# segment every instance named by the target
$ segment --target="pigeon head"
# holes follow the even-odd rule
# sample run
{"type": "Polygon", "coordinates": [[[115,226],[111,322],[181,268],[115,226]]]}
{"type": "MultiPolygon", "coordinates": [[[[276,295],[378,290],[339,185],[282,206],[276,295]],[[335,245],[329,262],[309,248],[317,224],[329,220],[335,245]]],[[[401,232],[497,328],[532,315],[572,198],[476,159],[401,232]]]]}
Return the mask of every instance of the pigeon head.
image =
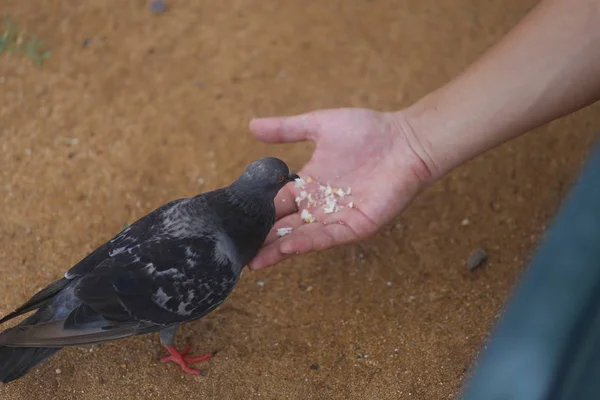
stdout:
{"type": "Polygon", "coordinates": [[[280,159],[273,157],[266,157],[257,160],[248,165],[244,171],[234,184],[237,189],[249,193],[261,193],[262,195],[274,198],[277,194],[287,183],[292,182],[299,176],[291,173],[287,165],[280,159]]]}

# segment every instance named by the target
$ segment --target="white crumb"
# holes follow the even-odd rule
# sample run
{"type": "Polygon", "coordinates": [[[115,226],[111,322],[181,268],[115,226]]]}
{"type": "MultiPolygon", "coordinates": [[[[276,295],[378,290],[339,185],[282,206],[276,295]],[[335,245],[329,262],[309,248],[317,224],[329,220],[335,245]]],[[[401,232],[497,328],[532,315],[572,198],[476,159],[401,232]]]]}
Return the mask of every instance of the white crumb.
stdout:
{"type": "Polygon", "coordinates": [[[301,191],[299,195],[299,197],[298,195],[295,200],[297,204],[298,203],[307,198],[308,195],[306,191],[301,191]]]}
{"type": "Polygon", "coordinates": [[[348,205],[349,208],[353,208],[353,202],[350,202],[348,205]]]}
{"type": "Polygon", "coordinates": [[[264,287],[265,283],[264,281],[257,281],[257,285],[261,287],[264,287]]]}
{"type": "Polygon", "coordinates": [[[292,232],[293,228],[289,227],[284,227],[282,228],[278,228],[277,231],[277,235],[280,237],[282,237],[292,232]]]}
{"type": "Polygon", "coordinates": [[[461,223],[464,226],[468,225],[470,221],[468,221],[470,220],[466,218],[462,220],[461,223]]]}
{"type": "Polygon", "coordinates": [[[320,188],[319,188],[322,193],[324,193],[325,196],[328,196],[332,194],[333,193],[333,189],[330,185],[326,186],[324,186],[320,185],[320,188]]]}
{"type": "Polygon", "coordinates": [[[325,204],[323,208],[325,213],[331,213],[335,211],[336,211],[337,205],[337,203],[334,197],[332,196],[328,196],[325,200],[325,204]]]}
{"type": "Polygon", "coordinates": [[[205,183],[205,179],[203,178],[199,178],[198,177],[197,182],[202,185],[203,184],[205,183]]]}
{"type": "Polygon", "coordinates": [[[351,188],[349,187],[345,193],[346,195],[350,195],[351,193],[351,188]]]}
{"type": "Polygon", "coordinates": [[[61,369],[58,369],[58,367],[55,371],[56,374],[60,374],[61,373],[61,369]]]}
{"type": "Polygon", "coordinates": [[[297,178],[296,180],[295,178],[295,185],[293,185],[297,188],[299,187],[304,189],[306,182],[305,180],[301,178],[297,178]]]}
{"type": "MultiPolygon", "coordinates": [[[[312,207],[322,207],[325,213],[328,214],[340,211],[347,207],[353,208],[353,203],[351,202],[345,206],[338,204],[338,201],[348,196],[351,192],[351,188],[345,189],[333,187],[330,185],[323,185],[319,184],[319,190],[315,192],[309,193],[305,190],[303,190],[296,196],[295,201],[299,208],[302,201],[307,200],[305,207],[312,209],[312,207]]],[[[312,178],[309,177],[305,180],[301,178],[296,180],[296,187],[300,187],[304,188],[307,182],[313,182],[312,178]]],[[[302,212],[302,219],[309,223],[315,220],[307,209],[302,212]]]]}
{"type": "Polygon", "coordinates": [[[306,223],[311,223],[315,220],[313,216],[308,210],[304,209],[301,213],[301,217],[304,221],[306,223]]]}

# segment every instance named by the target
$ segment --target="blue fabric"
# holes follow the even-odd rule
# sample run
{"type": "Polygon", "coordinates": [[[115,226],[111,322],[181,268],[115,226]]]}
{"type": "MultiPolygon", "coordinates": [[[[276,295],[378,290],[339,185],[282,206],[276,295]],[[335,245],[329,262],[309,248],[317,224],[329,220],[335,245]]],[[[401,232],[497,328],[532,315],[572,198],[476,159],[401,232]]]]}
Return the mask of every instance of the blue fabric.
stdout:
{"type": "Polygon", "coordinates": [[[542,241],[531,264],[523,276],[492,333],[490,340],[475,366],[474,372],[463,393],[463,400],[577,400],[600,399],[600,144],[599,142],[542,241]]]}

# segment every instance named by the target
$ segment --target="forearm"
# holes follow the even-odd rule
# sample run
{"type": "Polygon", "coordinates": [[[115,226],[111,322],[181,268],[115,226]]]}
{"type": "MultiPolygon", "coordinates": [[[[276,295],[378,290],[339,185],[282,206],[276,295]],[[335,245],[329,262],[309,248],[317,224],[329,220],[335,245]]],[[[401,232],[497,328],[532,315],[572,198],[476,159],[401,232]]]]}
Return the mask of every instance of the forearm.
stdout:
{"type": "Polygon", "coordinates": [[[541,2],[508,34],[458,77],[402,112],[402,118],[414,134],[411,145],[428,166],[433,181],[457,166],[482,153],[539,126],[589,105],[600,98],[600,0],[547,0],[541,2]]]}

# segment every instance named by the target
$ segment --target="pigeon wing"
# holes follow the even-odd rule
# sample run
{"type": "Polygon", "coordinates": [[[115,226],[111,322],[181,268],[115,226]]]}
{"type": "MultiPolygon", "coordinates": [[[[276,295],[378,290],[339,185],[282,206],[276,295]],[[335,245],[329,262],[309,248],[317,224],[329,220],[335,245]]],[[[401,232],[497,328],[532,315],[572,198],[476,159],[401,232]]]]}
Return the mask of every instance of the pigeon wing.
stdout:
{"type": "Polygon", "coordinates": [[[141,244],[134,253],[123,252],[103,262],[86,275],[80,278],[74,287],[74,294],[81,303],[64,319],[12,328],[0,335],[0,344],[10,346],[64,346],[97,343],[161,329],[172,324],[198,319],[216,308],[230,293],[237,280],[235,257],[223,255],[223,243],[217,238],[207,237],[181,240],[162,240],[141,244]]]}

